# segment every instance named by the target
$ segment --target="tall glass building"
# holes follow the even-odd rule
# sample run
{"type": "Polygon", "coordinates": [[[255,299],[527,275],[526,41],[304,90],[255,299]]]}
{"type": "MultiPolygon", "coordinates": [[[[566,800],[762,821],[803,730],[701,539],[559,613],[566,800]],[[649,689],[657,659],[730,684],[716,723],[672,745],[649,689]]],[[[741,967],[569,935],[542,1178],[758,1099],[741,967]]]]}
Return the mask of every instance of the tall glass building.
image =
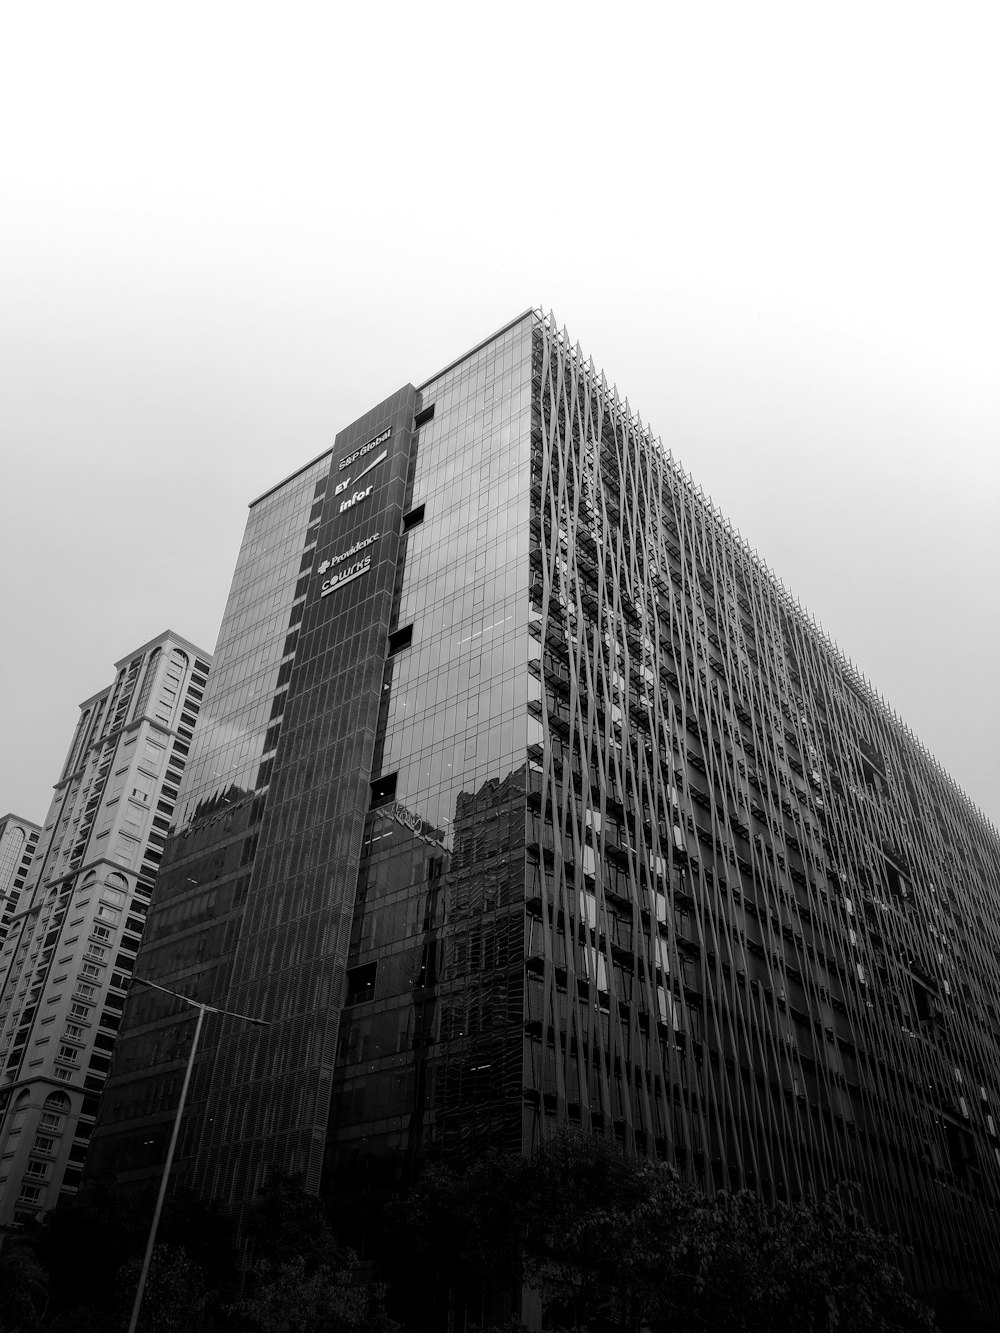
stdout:
{"type": "MultiPolygon", "coordinates": [[[[1000,1194],[1000,839],[974,807],[552,320],[529,311],[418,388],[407,385],[339,434],[332,450],[253,503],[194,748],[144,937],[141,974],[193,998],[266,1019],[266,1031],[214,1017],[196,1068],[178,1165],[187,1184],[237,1207],[254,1196],[271,1164],[302,1173],[309,1188],[338,1198],[362,1245],[371,1207],[429,1156],[461,1164],[491,1144],[525,1151],[563,1121],[618,1140],[626,1151],[665,1158],[707,1189],[749,1186],[771,1200],[813,1198],[841,1178],[863,1181],[870,1218],[913,1244],[924,1285],[964,1286],[995,1302],[1000,1194]]],[[[164,994],[133,991],[90,1162],[134,1181],[160,1170],[190,1039],[192,1011],[164,994]]]]}

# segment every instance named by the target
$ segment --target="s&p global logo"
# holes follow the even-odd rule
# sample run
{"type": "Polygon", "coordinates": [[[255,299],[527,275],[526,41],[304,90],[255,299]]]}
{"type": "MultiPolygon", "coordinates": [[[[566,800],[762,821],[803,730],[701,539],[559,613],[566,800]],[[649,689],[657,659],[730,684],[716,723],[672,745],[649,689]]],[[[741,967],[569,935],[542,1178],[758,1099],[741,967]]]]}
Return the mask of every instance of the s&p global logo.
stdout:
{"type": "MultiPolygon", "coordinates": [[[[392,430],[391,426],[374,438],[341,460],[337,467],[341,472],[391,438],[392,430]]],[[[335,486],[335,496],[339,496],[344,491],[354,482],[355,486],[360,480],[387,458],[389,449],[385,449],[358,473],[352,476],[347,476],[335,486]]],[[[356,490],[340,504],[338,512],[343,513],[370,497],[374,489],[374,483],[362,490],[356,490]]]]}
{"type": "Polygon", "coordinates": [[[360,458],[390,439],[393,429],[389,427],[377,436],[341,460],[338,465],[338,470],[342,471],[360,458]]]}

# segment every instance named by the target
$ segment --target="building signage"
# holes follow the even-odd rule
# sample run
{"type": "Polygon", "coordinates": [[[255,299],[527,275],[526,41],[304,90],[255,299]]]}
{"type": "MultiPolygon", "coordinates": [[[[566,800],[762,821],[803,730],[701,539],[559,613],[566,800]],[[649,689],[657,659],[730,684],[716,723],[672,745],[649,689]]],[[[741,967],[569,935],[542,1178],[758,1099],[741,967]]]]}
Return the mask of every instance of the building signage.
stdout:
{"type": "MultiPolygon", "coordinates": [[[[326,596],[370,571],[372,558],[370,553],[346,566],[338,567],[377,541],[380,534],[377,532],[359,541],[342,554],[322,562],[317,571],[322,574],[332,571],[322,584],[321,597],[326,596]]],[[[394,429],[390,427],[339,461],[338,469],[342,471],[389,440],[394,429]]],[[[388,449],[383,449],[381,453],[373,459],[354,477],[346,476],[335,486],[335,497],[360,480],[388,457],[388,449]]],[[[370,497],[374,490],[374,483],[364,488],[355,489],[339,505],[339,513],[344,513],[370,497]]]]}
{"type": "Polygon", "coordinates": [[[356,491],[349,497],[340,504],[339,512],[343,513],[369,497],[372,493],[374,489],[374,485],[370,485],[365,489],[360,491],[356,491]]]}
{"type": "Polygon", "coordinates": [[[380,533],[376,532],[368,537],[359,541],[339,555],[320,563],[317,570],[321,574],[325,574],[327,570],[336,566],[373,544],[378,540],[380,533]]]}
{"type": "MultiPolygon", "coordinates": [[[[383,461],[386,459],[389,451],[385,450],[358,474],[354,480],[358,481],[383,461]]],[[[342,482],[338,483],[335,489],[335,495],[339,495],[342,492],[351,484],[352,477],[346,477],[342,482]]]]}
{"type": "Polygon", "coordinates": [[[371,570],[371,557],[369,553],[364,559],[349,566],[333,575],[323,583],[321,590],[321,597],[325,597],[342,586],[360,577],[371,570]]]}
{"type": "MultiPolygon", "coordinates": [[[[346,499],[340,503],[339,512],[343,513],[369,497],[375,488],[373,483],[363,490],[356,490],[346,499]]],[[[387,458],[389,450],[383,450],[381,454],[369,463],[353,480],[356,483],[387,458]]],[[[342,468],[366,452],[384,439],[383,435],[346,459],[340,464],[342,468]]],[[[347,489],[352,484],[352,477],[348,476],[335,487],[335,496],[347,489]]]]}
{"type": "Polygon", "coordinates": [[[388,441],[392,433],[392,428],[390,427],[343,459],[339,462],[338,470],[342,471],[364,455],[375,449],[380,445],[388,441]]]}
{"type": "Polygon", "coordinates": [[[336,557],[322,562],[318,567],[318,572],[325,575],[329,569],[334,571],[329,578],[324,581],[321,591],[321,597],[325,597],[347,583],[369,572],[371,565],[371,553],[343,568],[337,568],[379,540],[380,532],[375,533],[361,540],[336,557]]]}

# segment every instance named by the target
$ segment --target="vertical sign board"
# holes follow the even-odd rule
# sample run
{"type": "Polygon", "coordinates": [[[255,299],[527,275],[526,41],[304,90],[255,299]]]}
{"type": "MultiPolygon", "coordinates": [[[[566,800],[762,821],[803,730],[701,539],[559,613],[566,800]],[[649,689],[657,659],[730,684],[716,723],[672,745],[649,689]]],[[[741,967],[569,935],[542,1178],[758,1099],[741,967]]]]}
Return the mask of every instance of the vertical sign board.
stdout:
{"type": "Polygon", "coordinates": [[[304,1173],[307,1189],[318,1189],[327,1122],[339,1017],[378,720],[386,645],[392,609],[417,392],[408,385],[337,436],[283,711],[269,794],[234,969],[232,1008],[244,1003],[269,1017],[272,1027],[246,1041],[246,1058],[236,1062],[237,1078],[219,1095],[231,1108],[242,1107],[243,1143],[219,1147],[236,1158],[222,1174],[234,1181],[229,1197],[252,1198],[261,1161],[280,1142],[283,1169],[304,1173]],[[261,985],[271,994],[261,1006],[261,985]]]}

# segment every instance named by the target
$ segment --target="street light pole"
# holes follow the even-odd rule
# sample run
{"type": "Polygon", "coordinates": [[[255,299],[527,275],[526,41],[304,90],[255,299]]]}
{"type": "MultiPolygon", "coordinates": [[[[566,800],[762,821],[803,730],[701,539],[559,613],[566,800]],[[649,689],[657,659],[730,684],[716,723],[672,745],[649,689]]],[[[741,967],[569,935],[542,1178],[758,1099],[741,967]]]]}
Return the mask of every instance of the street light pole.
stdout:
{"type": "Polygon", "coordinates": [[[202,1003],[180,993],[142,978],[134,977],[131,985],[144,985],[179,999],[197,1009],[198,1015],[194,1035],[190,1049],[155,1208],[127,1333],[136,1333],[140,1309],[156,1242],[156,1238],[183,1114],[204,1019],[206,1013],[215,1013],[236,1018],[262,1028],[270,1026],[266,1021],[202,1003]]]}

